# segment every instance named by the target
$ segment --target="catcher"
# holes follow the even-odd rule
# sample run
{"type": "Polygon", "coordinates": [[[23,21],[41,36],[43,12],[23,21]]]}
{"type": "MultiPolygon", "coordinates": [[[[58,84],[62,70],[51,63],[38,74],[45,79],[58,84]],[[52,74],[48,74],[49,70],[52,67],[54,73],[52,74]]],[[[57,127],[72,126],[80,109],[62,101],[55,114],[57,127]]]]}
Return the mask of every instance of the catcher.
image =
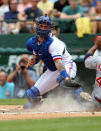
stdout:
{"type": "MultiPolygon", "coordinates": [[[[79,88],[79,84],[75,82],[76,81],[72,79],[75,78],[77,70],[75,62],[73,61],[71,56],[66,49],[66,47],[64,43],[60,40],[54,36],[51,35],[52,23],[51,19],[47,16],[41,16],[36,22],[36,28],[35,26],[36,35],[28,40],[26,44],[27,49],[31,52],[33,53],[33,58],[30,59],[29,63],[30,67],[39,62],[40,58],[42,60],[47,67],[47,69],[44,74],[40,77],[32,88],[26,91],[26,95],[29,101],[34,105],[40,102],[42,97],[41,96],[58,86],[64,79],[64,83],[68,86],[75,87],[79,88]]],[[[79,95],[81,92],[82,91],[79,91],[79,95]]]]}
{"type": "Polygon", "coordinates": [[[96,77],[94,87],[92,94],[92,99],[95,105],[95,106],[100,105],[101,107],[101,36],[96,36],[95,38],[95,42],[94,40],[95,44],[93,46],[87,53],[84,60],[85,64],[85,67],[91,69],[95,69],[96,71],[96,77]]]}

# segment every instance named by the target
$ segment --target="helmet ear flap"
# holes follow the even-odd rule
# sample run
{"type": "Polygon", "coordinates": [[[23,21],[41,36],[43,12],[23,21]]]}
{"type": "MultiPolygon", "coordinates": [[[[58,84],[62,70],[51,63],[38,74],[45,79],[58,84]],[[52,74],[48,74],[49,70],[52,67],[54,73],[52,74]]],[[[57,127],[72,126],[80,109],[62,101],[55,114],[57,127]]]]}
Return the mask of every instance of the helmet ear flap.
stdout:
{"type": "Polygon", "coordinates": [[[101,39],[101,35],[97,35],[99,36],[95,36],[94,41],[95,44],[97,40],[100,36],[101,39]]]}
{"type": "Polygon", "coordinates": [[[94,41],[95,43],[98,38],[98,36],[95,36],[94,41]]]}

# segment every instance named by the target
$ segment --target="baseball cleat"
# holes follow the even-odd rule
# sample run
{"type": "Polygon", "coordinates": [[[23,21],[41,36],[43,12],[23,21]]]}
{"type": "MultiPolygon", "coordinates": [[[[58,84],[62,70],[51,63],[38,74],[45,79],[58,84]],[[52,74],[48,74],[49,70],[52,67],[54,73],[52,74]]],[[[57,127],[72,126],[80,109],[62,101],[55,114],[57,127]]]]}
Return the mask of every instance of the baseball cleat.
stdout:
{"type": "Polygon", "coordinates": [[[80,95],[80,97],[86,101],[89,101],[90,102],[92,98],[90,94],[85,92],[81,92],[80,95]]]}
{"type": "Polygon", "coordinates": [[[44,100],[43,99],[41,95],[40,97],[38,97],[34,99],[27,99],[30,101],[22,107],[25,109],[28,109],[35,108],[41,105],[42,105],[44,100]]]}

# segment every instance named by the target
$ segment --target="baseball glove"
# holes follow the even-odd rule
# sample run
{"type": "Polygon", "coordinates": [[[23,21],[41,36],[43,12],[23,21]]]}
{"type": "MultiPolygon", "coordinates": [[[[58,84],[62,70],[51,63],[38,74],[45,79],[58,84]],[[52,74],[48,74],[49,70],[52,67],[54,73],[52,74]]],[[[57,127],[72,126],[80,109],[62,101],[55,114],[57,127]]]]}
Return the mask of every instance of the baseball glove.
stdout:
{"type": "Polygon", "coordinates": [[[61,86],[65,88],[69,88],[70,87],[75,88],[79,88],[81,86],[79,82],[77,80],[73,79],[69,79],[67,80],[63,80],[58,84],[61,86]]]}

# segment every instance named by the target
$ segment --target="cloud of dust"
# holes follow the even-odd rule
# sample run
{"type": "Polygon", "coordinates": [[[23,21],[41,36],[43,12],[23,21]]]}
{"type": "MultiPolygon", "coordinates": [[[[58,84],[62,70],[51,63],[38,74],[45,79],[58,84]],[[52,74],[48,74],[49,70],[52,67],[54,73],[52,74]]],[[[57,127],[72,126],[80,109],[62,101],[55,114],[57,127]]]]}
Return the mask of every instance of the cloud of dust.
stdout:
{"type": "Polygon", "coordinates": [[[74,111],[74,112],[78,111],[76,112],[81,111],[88,111],[93,108],[91,103],[85,102],[78,102],[69,91],[66,90],[65,92],[60,91],[58,92],[49,94],[47,98],[45,99],[44,100],[43,104],[37,108],[36,107],[35,111],[44,112],[57,112],[55,111],[63,112],[74,111]]]}

